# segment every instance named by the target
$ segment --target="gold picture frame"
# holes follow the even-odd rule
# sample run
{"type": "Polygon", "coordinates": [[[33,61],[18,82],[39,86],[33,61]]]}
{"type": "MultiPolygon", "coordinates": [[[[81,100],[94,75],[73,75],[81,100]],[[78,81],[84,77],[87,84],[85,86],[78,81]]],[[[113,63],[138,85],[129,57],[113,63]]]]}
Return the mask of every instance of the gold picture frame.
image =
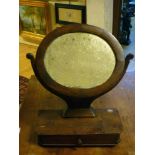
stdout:
{"type": "Polygon", "coordinates": [[[30,42],[39,44],[45,36],[47,34],[52,30],[51,21],[49,2],[37,1],[27,1],[23,0],[19,2],[19,20],[20,36],[25,40],[30,42]]]}

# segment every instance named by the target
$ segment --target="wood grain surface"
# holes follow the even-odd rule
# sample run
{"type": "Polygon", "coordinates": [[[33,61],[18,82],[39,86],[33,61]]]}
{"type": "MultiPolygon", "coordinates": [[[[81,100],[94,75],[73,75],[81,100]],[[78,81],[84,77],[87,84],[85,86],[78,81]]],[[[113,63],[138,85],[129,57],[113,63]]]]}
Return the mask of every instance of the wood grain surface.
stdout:
{"type": "Polygon", "coordinates": [[[44,110],[48,109],[52,103],[55,109],[61,109],[66,107],[63,100],[47,91],[46,89],[42,87],[40,83],[39,83],[33,75],[29,83],[29,88],[26,96],[25,101],[21,108],[20,113],[20,155],[134,155],[134,149],[135,145],[134,136],[135,131],[134,120],[135,107],[134,104],[134,72],[130,72],[125,74],[125,75],[121,82],[111,91],[95,100],[92,105],[95,108],[117,108],[119,112],[123,125],[123,131],[121,135],[121,142],[114,147],[79,147],[81,148],[75,147],[41,147],[34,141],[33,127],[37,115],[36,111],[39,106],[39,110],[40,109],[44,108],[44,110]],[[41,103],[45,103],[44,105],[41,103]]]}

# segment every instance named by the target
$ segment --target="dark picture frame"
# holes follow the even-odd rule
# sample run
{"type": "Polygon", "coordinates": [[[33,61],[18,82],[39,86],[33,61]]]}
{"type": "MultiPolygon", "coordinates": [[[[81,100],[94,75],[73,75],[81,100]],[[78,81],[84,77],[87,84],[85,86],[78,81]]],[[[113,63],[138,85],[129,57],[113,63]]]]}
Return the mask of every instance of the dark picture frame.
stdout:
{"type": "Polygon", "coordinates": [[[56,19],[56,23],[61,24],[67,25],[68,24],[76,24],[74,23],[85,24],[86,22],[86,6],[77,5],[65,4],[55,3],[55,11],[56,19]],[[71,14],[73,13],[73,9],[75,14],[76,9],[77,11],[81,11],[81,19],[80,23],[78,20],[78,22],[73,20],[72,21],[66,20],[61,19],[60,16],[60,9],[62,10],[63,8],[65,12],[66,11],[70,12],[70,16],[72,16],[71,14]]]}

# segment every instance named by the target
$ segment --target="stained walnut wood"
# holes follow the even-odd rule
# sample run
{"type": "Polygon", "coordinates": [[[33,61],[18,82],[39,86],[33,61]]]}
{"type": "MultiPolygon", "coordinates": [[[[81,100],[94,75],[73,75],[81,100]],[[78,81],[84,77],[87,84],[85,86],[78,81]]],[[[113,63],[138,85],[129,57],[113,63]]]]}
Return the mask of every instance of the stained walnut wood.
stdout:
{"type": "Polygon", "coordinates": [[[52,101],[54,109],[59,110],[66,107],[62,99],[49,92],[44,88],[41,85],[34,76],[30,81],[28,92],[26,96],[25,101],[20,111],[20,125],[21,129],[20,134],[20,155],[26,155],[31,154],[44,155],[42,154],[49,155],[53,154],[56,155],[87,155],[85,154],[94,155],[104,155],[102,154],[109,155],[134,155],[134,73],[126,73],[123,79],[113,90],[101,97],[95,100],[92,105],[95,109],[98,108],[104,109],[105,108],[117,108],[119,112],[123,125],[123,131],[121,135],[121,142],[117,146],[113,147],[87,147],[83,148],[83,147],[78,148],[74,147],[68,148],[58,148],[60,147],[48,148],[40,147],[36,142],[34,134],[34,126],[37,116],[38,104],[40,109],[48,110],[51,105],[52,101]]]}
{"type": "Polygon", "coordinates": [[[51,102],[50,110],[39,110],[38,115],[35,126],[36,138],[41,146],[82,146],[113,146],[119,143],[120,141],[120,134],[122,130],[122,125],[118,111],[115,109],[95,109],[96,116],[94,117],[86,117],[64,118],[62,115],[63,109],[61,110],[54,110],[52,109],[53,105],[51,102]]]}

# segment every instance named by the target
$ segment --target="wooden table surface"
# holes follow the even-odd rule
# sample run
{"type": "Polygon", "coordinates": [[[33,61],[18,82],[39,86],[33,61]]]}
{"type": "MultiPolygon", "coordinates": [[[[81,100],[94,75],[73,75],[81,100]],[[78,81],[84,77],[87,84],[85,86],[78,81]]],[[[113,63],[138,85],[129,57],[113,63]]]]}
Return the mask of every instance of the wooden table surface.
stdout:
{"type": "Polygon", "coordinates": [[[51,147],[53,148],[46,147],[42,147],[38,146],[34,137],[33,127],[37,114],[38,106],[41,110],[42,108],[46,109],[50,106],[52,101],[52,106],[56,109],[61,109],[65,107],[65,104],[63,100],[52,94],[45,89],[41,85],[33,75],[30,81],[28,91],[26,95],[24,103],[20,110],[20,134],[19,138],[20,142],[19,146],[20,148],[20,155],[134,155],[134,148],[135,144],[134,139],[135,128],[134,123],[135,119],[134,118],[135,111],[134,98],[134,72],[130,72],[125,74],[125,75],[121,82],[112,90],[106,94],[102,96],[93,102],[92,106],[95,108],[117,108],[119,112],[122,121],[123,127],[123,131],[121,135],[121,142],[117,145],[113,147],[69,147],[51,147]]]}

